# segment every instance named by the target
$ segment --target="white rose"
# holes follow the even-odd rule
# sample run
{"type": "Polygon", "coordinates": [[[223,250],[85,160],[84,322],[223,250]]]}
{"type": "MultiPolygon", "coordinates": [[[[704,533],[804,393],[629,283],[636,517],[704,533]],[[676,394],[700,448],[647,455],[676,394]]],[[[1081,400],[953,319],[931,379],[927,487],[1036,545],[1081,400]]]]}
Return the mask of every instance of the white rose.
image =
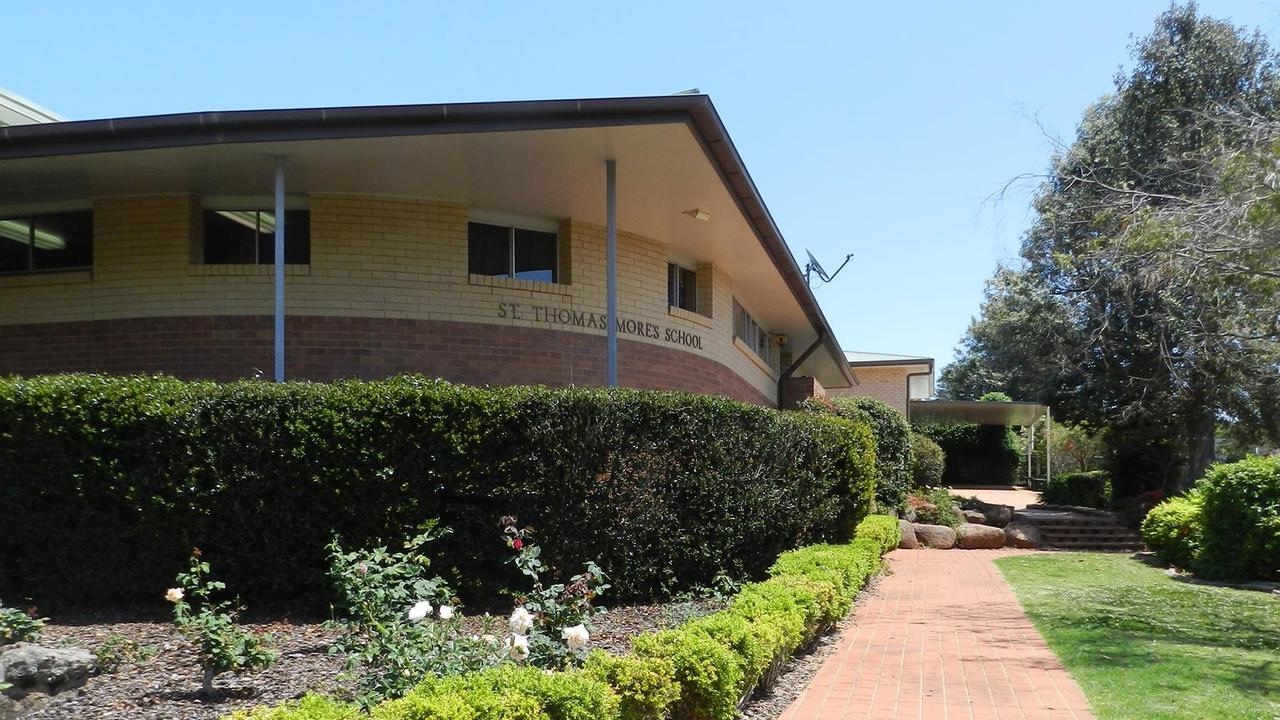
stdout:
{"type": "Polygon", "coordinates": [[[454,607],[443,605],[438,608],[438,614],[441,620],[451,620],[454,614],[454,607]]]}
{"type": "Polygon", "coordinates": [[[498,638],[491,634],[484,634],[479,637],[480,640],[487,643],[495,645],[499,643],[498,638]]]}
{"type": "Polygon", "coordinates": [[[432,612],[432,607],[430,603],[426,601],[418,601],[408,612],[408,620],[415,622],[420,621],[432,612]]]}
{"type": "Polygon", "coordinates": [[[514,634],[508,643],[508,653],[511,658],[519,662],[528,658],[529,654],[529,644],[527,636],[520,634],[514,634]]]}
{"type": "Polygon", "coordinates": [[[583,624],[579,624],[571,627],[567,627],[562,630],[562,638],[571,650],[579,650],[586,647],[589,641],[590,637],[589,633],[583,624]]]}
{"type": "Polygon", "coordinates": [[[519,636],[526,635],[533,625],[533,617],[527,610],[522,607],[518,607],[512,613],[509,620],[510,627],[513,633],[519,636]]]}
{"type": "Polygon", "coordinates": [[[175,604],[183,600],[184,596],[183,589],[174,587],[167,590],[165,594],[165,599],[169,602],[175,604]]]}

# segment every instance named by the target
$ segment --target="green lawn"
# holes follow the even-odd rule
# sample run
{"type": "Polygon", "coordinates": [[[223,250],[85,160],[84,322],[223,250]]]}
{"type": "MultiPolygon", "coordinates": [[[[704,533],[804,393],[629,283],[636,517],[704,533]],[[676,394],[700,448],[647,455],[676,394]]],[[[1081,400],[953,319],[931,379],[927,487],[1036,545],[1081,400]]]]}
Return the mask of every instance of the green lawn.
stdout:
{"type": "Polygon", "coordinates": [[[1234,718],[1280,720],[1280,598],[1271,594],[1182,583],[1125,555],[1056,553],[999,559],[997,563],[1031,619],[1087,695],[1096,715],[1103,720],[1234,718]]]}

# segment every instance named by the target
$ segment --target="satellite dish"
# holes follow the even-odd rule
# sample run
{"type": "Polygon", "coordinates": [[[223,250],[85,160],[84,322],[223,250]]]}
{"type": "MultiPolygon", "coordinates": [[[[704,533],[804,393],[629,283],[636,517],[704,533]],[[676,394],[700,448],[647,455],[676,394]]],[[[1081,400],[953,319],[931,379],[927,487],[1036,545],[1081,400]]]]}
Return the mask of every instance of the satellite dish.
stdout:
{"type": "Polygon", "coordinates": [[[819,278],[825,282],[829,282],[830,278],[821,265],[818,260],[814,257],[810,251],[806,249],[806,254],[808,258],[808,264],[806,269],[810,271],[816,272],[819,278]]]}
{"type": "Polygon", "coordinates": [[[854,255],[851,253],[847,255],[842,263],[834,273],[828,274],[811,252],[806,249],[806,253],[808,261],[804,269],[806,284],[810,284],[810,280],[811,274],[815,273],[823,283],[830,283],[848,263],[854,255]]]}

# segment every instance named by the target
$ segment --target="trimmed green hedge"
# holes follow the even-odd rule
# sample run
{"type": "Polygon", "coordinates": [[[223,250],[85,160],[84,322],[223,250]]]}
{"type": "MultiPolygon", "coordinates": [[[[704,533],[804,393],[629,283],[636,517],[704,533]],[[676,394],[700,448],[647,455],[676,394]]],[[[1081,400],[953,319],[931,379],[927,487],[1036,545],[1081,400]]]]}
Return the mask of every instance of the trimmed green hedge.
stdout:
{"type": "Polygon", "coordinates": [[[397,541],[428,517],[455,531],[434,545],[444,571],[467,598],[487,595],[510,579],[497,519],[510,514],[535,527],[547,562],[571,568],[598,558],[618,596],[642,596],[710,581],[720,570],[738,578],[760,576],[779,553],[805,543],[846,539],[869,508],[874,490],[874,441],[866,424],[806,413],[786,413],[715,397],[650,391],[525,388],[479,389],[410,375],[379,382],[217,384],[150,377],[59,376],[0,379],[0,501],[6,524],[0,539],[0,596],[41,603],[155,600],[182,566],[193,545],[201,548],[228,584],[253,603],[306,602],[323,607],[329,596],[324,548],[336,531],[351,548],[397,541]]]}
{"type": "Polygon", "coordinates": [[[912,489],[918,489],[943,486],[946,463],[945,453],[937,443],[927,436],[915,431],[911,431],[911,461],[912,489]]]}
{"type": "Polygon", "coordinates": [[[1109,472],[1099,470],[1083,472],[1066,473],[1051,478],[1042,492],[1042,501],[1047,504],[1051,504],[1098,508],[1106,508],[1110,506],[1112,498],[1112,487],[1109,472]]]}
{"type": "MultiPolygon", "coordinates": [[[[633,655],[619,658],[593,652],[582,670],[548,673],[528,667],[503,666],[484,672],[427,681],[404,697],[383,703],[372,711],[373,720],[734,720],[738,701],[779,664],[846,614],[857,593],[881,567],[881,556],[900,541],[897,518],[875,515],[861,521],[852,544],[811,546],[784,553],[770,572],[771,579],[746,585],[727,609],[691,621],[675,629],[636,637],[633,655]]],[[[233,714],[231,720],[354,720],[356,713],[352,706],[310,695],[300,701],[233,714]]]]}
{"type": "Polygon", "coordinates": [[[1200,551],[1192,565],[1196,573],[1210,578],[1275,580],[1280,578],[1280,456],[1265,457],[1250,457],[1235,463],[1214,466],[1197,485],[1196,489],[1203,499],[1203,533],[1200,551]]]}
{"type": "Polygon", "coordinates": [[[1203,498],[1200,493],[1194,491],[1185,496],[1170,498],[1152,508],[1144,518],[1140,529],[1143,540],[1164,562],[1182,569],[1191,569],[1199,552],[1203,533],[1203,498]]]}
{"type": "Polygon", "coordinates": [[[869,423],[875,438],[875,453],[878,476],[876,487],[876,499],[878,507],[885,511],[898,510],[905,503],[912,481],[912,455],[911,430],[903,415],[885,403],[870,397],[845,396],[838,397],[808,398],[801,407],[812,412],[834,414],[845,419],[869,423]]]}
{"type": "Polygon", "coordinates": [[[914,427],[917,431],[934,441],[943,451],[946,459],[943,476],[943,484],[951,486],[958,485],[991,484],[1013,484],[1018,480],[1021,457],[1016,440],[1016,434],[1006,427],[958,423],[925,423],[914,427]]]}

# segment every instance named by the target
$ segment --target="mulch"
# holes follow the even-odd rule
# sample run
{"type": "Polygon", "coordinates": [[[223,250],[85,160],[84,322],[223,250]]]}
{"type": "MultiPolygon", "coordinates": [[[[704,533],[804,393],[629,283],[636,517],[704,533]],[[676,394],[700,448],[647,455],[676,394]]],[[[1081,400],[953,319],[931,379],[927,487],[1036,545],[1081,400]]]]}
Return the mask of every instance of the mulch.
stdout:
{"type": "MultiPolygon", "coordinates": [[[[328,646],[338,637],[338,631],[320,622],[280,620],[245,624],[251,630],[273,634],[278,661],[265,670],[237,675],[228,672],[215,678],[216,697],[207,700],[200,695],[201,677],[196,646],[178,632],[166,615],[148,611],[54,616],[47,625],[40,643],[47,645],[72,645],[96,652],[108,644],[136,651],[132,660],[126,658],[114,671],[94,675],[83,688],[58,694],[23,717],[32,720],[59,720],[71,718],[185,720],[215,719],[239,709],[276,704],[313,692],[349,697],[352,683],[339,678],[346,666],[343,657],[328,655],[328,646]]],[[[724,602],[713,600],[648,605],[633,605],[614,608],[596,618],[592,647],[620,654],[629,650],[632,638],[647,631],[675,626],[688,619],[717,610],[724,602]]],[[[463,624],[467,632],[480,632],[484,619],[470,615],[463,624]]],[[[505,618],[497,618],[500,627],[505,626],[505,618]]]]}

